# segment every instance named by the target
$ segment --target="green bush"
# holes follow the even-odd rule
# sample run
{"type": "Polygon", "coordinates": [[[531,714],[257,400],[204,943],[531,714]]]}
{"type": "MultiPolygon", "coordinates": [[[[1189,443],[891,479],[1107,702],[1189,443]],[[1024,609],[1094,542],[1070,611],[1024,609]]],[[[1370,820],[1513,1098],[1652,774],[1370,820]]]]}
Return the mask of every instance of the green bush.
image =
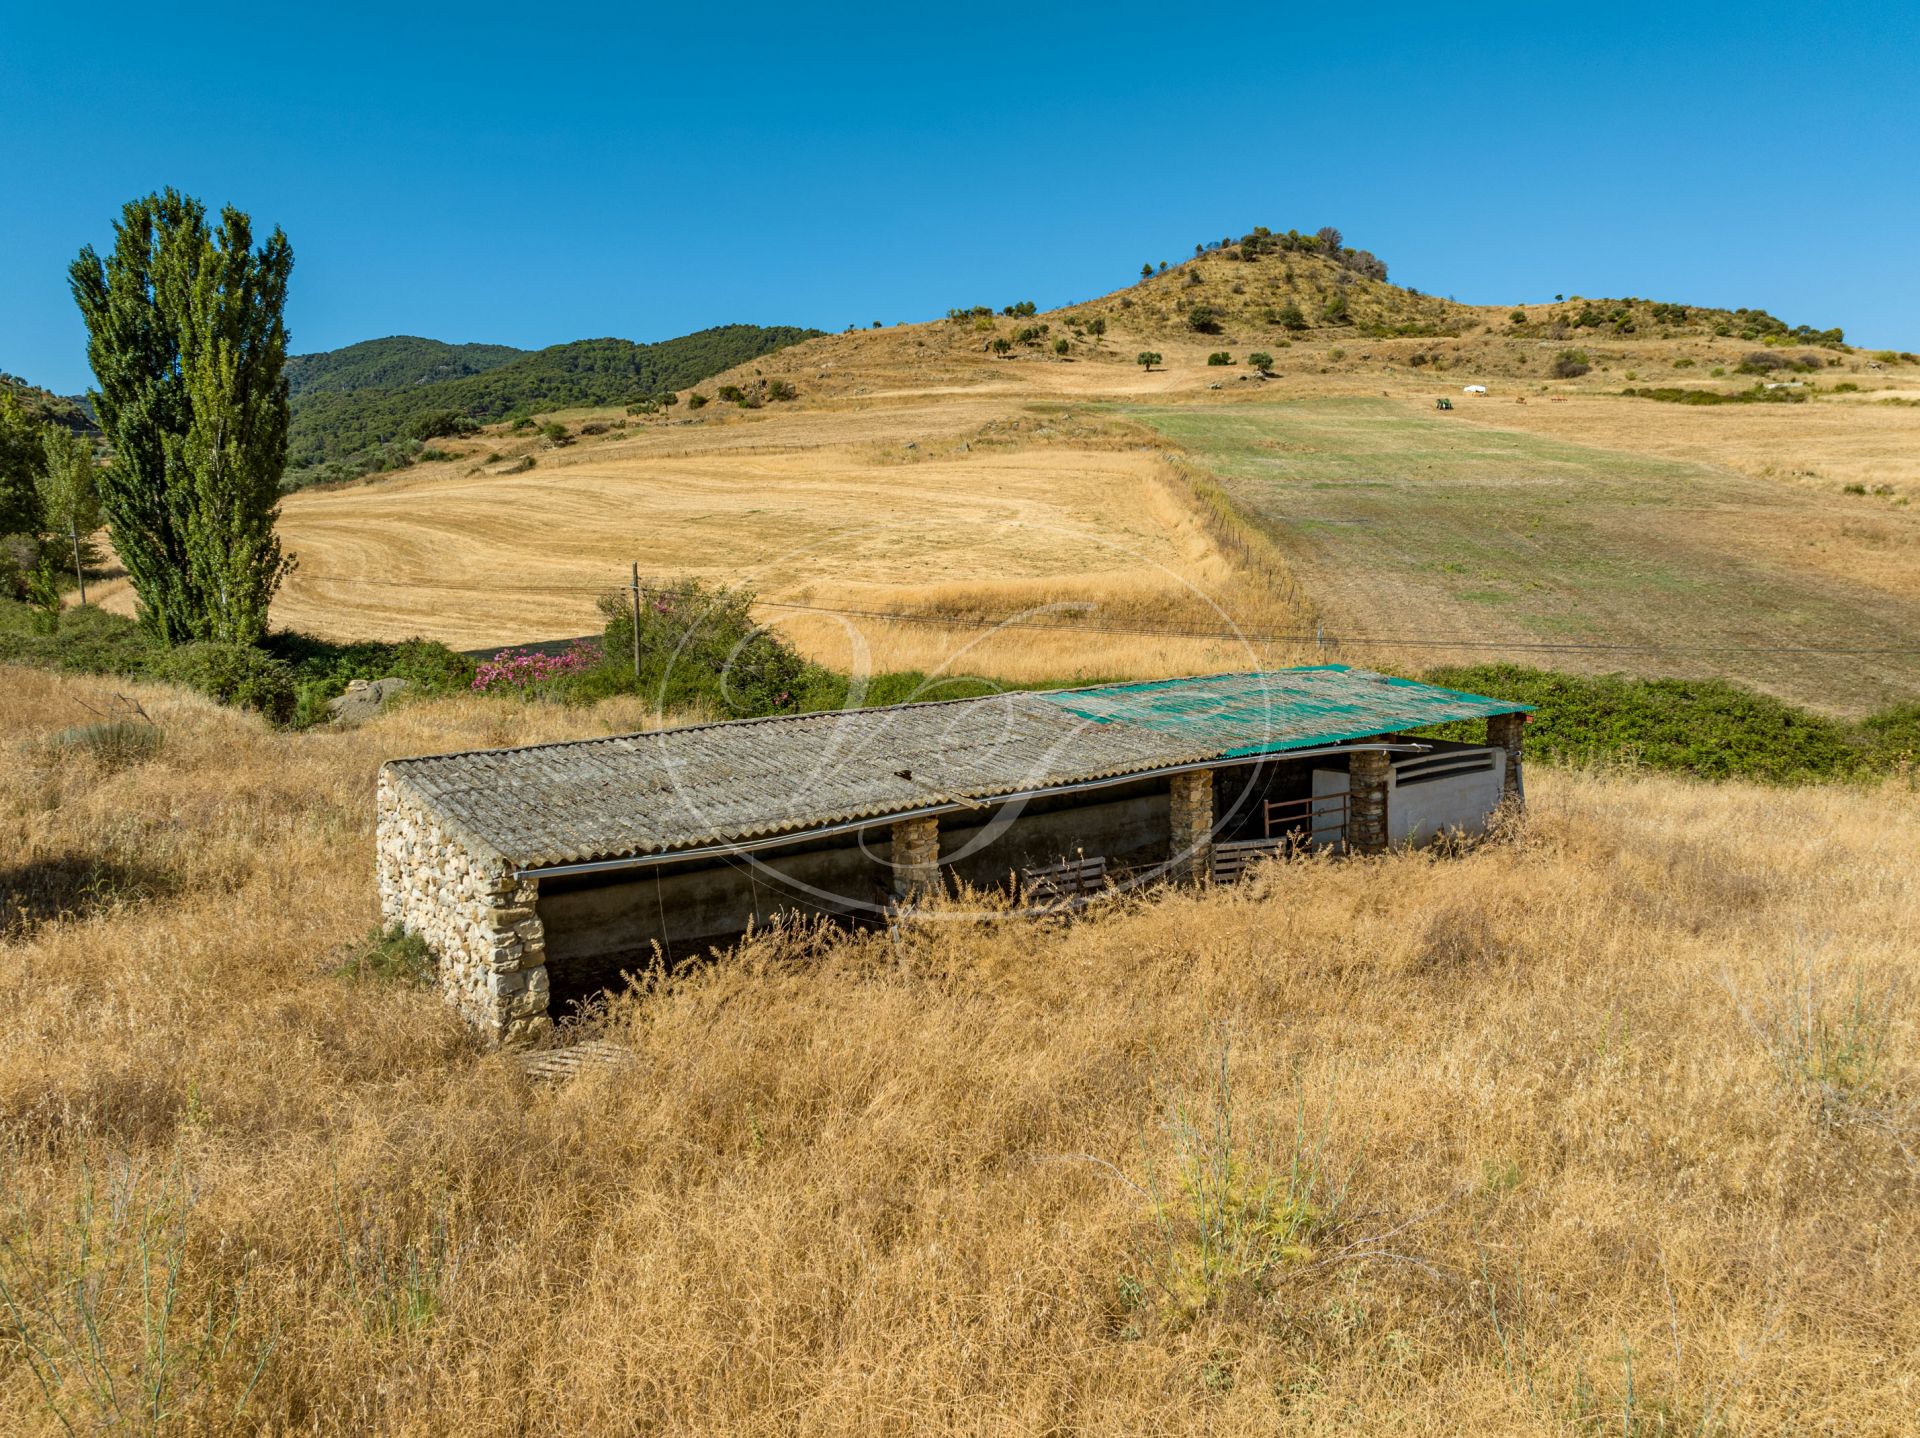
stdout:
{"type": "Polygon", "coordinates": [[[1265,352],[1254,352],[1248,356],[1248,362],[1251,367],[1263,374],[1269,373],[1273,370],[1274,361],[1271,355],[1265,352]]]}
{"type": "Polygon", "coordinates": [[[1207,359],[1207,365],[1212,366],[1227,366],[1233,364],[1229,352],[1212,352],[1207,359]]]}
{"type": "Polygon", "coordinates": [[[291,666],[254,646],[226,643],[200,643],[182,646],[169,651],[155,667],[158,677],[190,687],[222,704],[254,710],[275,723],[285,723],[293,717],[297,699],[295,678],[291,666]]]}
{"type": "Polygon", "coordinates": [[[1199,304],[1192,307],[1187,314],[1187,322],[1190,328],[1199,333],[1217,333],[1221,327],[1221,314],[1213,305],[1199,304]]]}
{"type": "Polygon", "coordinates": [[[708,397],[698,392],[689,393],[687,404],[690,411],[701,409],[709,403],[708,397]]]}
{"type": "Polygon", "coordinates": [[[0,662],[31,664],[77,672],[137,676],[150,673],[158,652],[133,620],[90,606],[63,610],[52,633],[44,632],[39,614],[26,603],[0,599],[0,662]]]}
{"type": "Polygon", "coordinates": [[[703,707],[731,718],[798,711],[827,672],[805,660],[781,635],[760,625],[751,615],[754,593],[688,577],[643,593],[640,609],[639,677],[634,676],[635,631],[629,592],[615,590],[598,601],[605,621],[600,665],[563,683],[560,690],[568,698],[591,699],[610,693],[638,690],[670,709],[703,707]]]}
{"type": "Polygon", "coordinates": [[[778,377],[767,380],[765,388],[766,399],[773,402],[792,401],[798,397],[798,391],[793,385],[784,379],[778,377]]]}
{"type": "Polygon", "coordinates": [[[723,401],[739,404],[745,400],[745,395],[740,386],[729,384],[718,387],[716,394],[723,401]]]}
{"type": "Polygon", "coordinates": [[[1553,362],[1550,371],[1553,376],[1560,378],[1574,378],[1590,373],[1591,366],[1587,352],[1579,349],[1569,349],[1561,352],[1553,362]]]}
{"type": "Polygon", "coordinates": [[[437,410],[418,416],[409,423],[404,433],[418,442],[470,432],[479,426],[456,410],[437,410]]]}
{"type": "Polygon", "coordinates": [[[408,987],[425,987],[433,980],[436,966],[434,957],[424,939],[397,926],[373,929],[358,950],[337,972],[348,980],[393,983],[408,987]]]}
{"type": "MultiPolygon", "coordinates": [[[[1741,779],[1780,783],[1847,778],[1871,766],[1873,745],[1849,725],[1719,680],[1634,679],[1623,676],[1577,676],[1506,664],[1442,668],[1424,676],[1429,683],[1536,705],[1537,711],[1525,734],[1528,754],[1547,763],[1615,763],[1685,773],[1711,779],[1741,779]]],[[[1895,743],[1913,734],[1914,716],[1885,721],[1895,743]]],[[[1479,738],[1472,723],[1435,730],[1443,737],[1479,738]]]]}
{"type": "Polygon", "coordinates": [[[1070,349],[1070,341],[1063,336],[1054,340],[1052,347],[1054,353],[1058,355],[1066,355],[1070,349]]]}
{"type": "Polygon", "coordinates": [[[557,421],[548,421],[540,426],[540,433],[548,442],[556,446],[564,446],[572,442],[572,438],[566,426],[557,421]]]}

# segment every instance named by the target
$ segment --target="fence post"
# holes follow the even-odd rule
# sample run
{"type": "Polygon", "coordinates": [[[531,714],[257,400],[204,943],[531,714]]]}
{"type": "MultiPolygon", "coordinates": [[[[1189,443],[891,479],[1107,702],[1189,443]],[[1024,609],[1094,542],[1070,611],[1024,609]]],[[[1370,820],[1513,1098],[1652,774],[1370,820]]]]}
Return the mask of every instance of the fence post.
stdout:
{"type": "Polygon", "coordinates": [[[631,603],[633,634],[632,646],[633,670],[635,681],[639,682],[641,665],[640,610],[640,589],[638,575],[637,562],[633,562],[631,573],[631,603]]]}

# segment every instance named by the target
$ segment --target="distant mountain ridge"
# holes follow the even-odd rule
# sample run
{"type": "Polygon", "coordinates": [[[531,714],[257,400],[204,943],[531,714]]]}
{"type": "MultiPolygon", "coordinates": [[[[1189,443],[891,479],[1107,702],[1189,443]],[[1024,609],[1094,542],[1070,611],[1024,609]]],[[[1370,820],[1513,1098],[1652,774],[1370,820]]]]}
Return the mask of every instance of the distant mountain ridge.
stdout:
{"type": "Polygon", "coordinates": [[[725,370],[823,333],[817,330],[786,326],[726,325],[650,345],[611,338],[575,341],[531,352],[508,351],[506,346],[452,345],[405,336],[299,358],[299,382],[289,373],[293,393],[288,482],[292,485],[350,476],[405,460],[404,450],[448,415],[483,423],[522,413],[625,403],[646,396],[687,388],[725,370]],[[437,369],[450,365],[482,366],[452,377],[432,378],[437,369]],[[354,387],[356,376],[376,381],[354,387]]]}
{"type": "Polygon", "coordinates": [[[359,342],[335,350],[288,356],[285,370],[291,394],[296,399],[308,394],[366,389],[396,389],[460,378],[497,368],[531,352],[511,346],[479,343],[454,344],[415,336],[394,336],[359,342]]]}

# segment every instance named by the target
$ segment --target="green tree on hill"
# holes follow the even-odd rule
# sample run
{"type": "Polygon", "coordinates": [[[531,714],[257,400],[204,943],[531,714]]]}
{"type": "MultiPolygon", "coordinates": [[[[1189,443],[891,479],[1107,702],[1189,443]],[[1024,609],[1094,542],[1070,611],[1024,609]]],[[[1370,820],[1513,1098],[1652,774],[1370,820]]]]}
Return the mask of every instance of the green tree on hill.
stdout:
{"type": "Polygon", "coordinates": [[[1159,352],[1143,351],[1137,355],[1137,362],[1148,372],[1162,361],[1162,356],[1159,352]]]}
{"type": "Polygon", "coordinates": [[[40,527],[39,478],[44,465],[44,456],[36,426],[11,391],[0,389],[0,535],[35,533],[40,527]]]}
{"type": "Polygon", "coordinates": [[[166,644],[197,641],[254,643],[264,635],[272,595],[289,566],[274,532],[289,423],[284,307],[293,256],[286,236],[277,228],[256,251],[249,216],[229,206],[217,230],[209,230],[204,205],[171,189],[125,205],[112,250],[104,259],[88,246],[70,267],[71,287],[88,329],[88,356],[99,387],[92,397],[115,457],[101,476],[100,496],[115,548],[137,593],[141,625],[166,644]]]}
{"type": "MultiPolygon", "coordinates": [[[[53,546],[63,540],[71,546],[76,567],[91,535],[101,526],[101,512],[92,445],[63,427],[49,426],[42,431],[44,461],[38,481],[41,526],[53,546]]],[[[78,572],[75,578],[85,584],[78,572]]]]}

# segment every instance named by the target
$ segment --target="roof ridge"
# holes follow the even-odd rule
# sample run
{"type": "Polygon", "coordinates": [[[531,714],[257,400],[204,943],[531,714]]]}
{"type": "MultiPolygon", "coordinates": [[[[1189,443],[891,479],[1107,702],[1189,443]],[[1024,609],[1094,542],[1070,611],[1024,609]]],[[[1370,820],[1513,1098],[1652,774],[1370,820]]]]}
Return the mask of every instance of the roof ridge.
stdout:
{"type": "Polygon", "coordinates": [[[966,696],[942,700],[909,700],[895,704],[753,716],[680,725],[587,738],[556,740],[536,744],[498,746],[397,757],[382,762],[400,764],[430,760],[466,758],[489,754],[583,747],[668,734],[682,734],[724,728],[809,721],[836,716],[878,714],[950,705],[977,704],[999,699],[1128,690],[1145,687],[1292,673],[1336,671],[1365,675],[1373,673],[1339,664],[1291,666],[1272,670],[1240,670],[1148,680],[1121,681],[1048,690],[1011,688],[991,694],[966,696]]]}

